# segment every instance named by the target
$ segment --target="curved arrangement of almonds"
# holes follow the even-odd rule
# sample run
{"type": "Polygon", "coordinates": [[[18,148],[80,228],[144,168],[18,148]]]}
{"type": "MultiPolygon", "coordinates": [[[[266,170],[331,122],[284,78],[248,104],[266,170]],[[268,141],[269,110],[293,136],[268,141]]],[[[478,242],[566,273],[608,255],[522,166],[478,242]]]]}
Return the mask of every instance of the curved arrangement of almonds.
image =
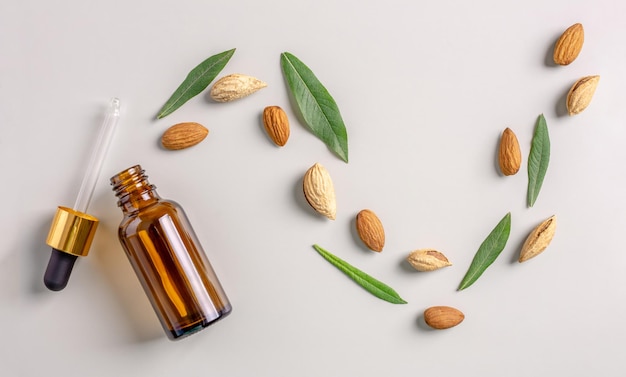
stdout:
{"type": "MultiPolygon", "coordinates": [[[[334,186],[328,169],[316,162],[305,173],[302,180],[304,197],[309,205],[318,213],[332,220],[336,220],[337,208],[334,186]]],[[[224,66],[235,50],[233,49],[211,57],[195,68],[162,109],[159,118],[166,116],[182,105],[186,101],[203,90],[224,66]],[[219,67],[208,71],[200,90],[187,82],[194,72],[208,65],[219,67]]],[[[463,289],[472,284],[498,256],[506,244],[510,229],[510,214],[509,212],[481,245],[459,289],[463,289]]],[[[538,120],[528,161],[529,171],[529,208],[533,205],[546,173],[549,156],[550,144],[545,119],[542,114],[538,120]],[[537,160],[537,156],[541,156],[544,160],[537,160]]],[[[239,74],[230,74],[216,81],[208,95],[216,102],[229,102],[247,97],[268,85],[255,77],[239,74]]],[[[315,249],[333,264],[375,296],[393,303],[405,303],[393,289],[318,246],[314,245],[315,249]]],[[[163,147],[170,150],[184,149],[198,144],[206,138],[209,132],[207,128],[196,122],[177,123],[163,133],[161,140],[163,147]]],[[[381,253],[385,245],[385,231],[381,220],[372,209],[363,209],[356,214],[355,224],[358,237],[369,250],[381,253]]],[[[319,138],[347,163],[347,134],[335,103],[329,93],[325,99],[337,113],[326,119],[331,123],[322,125],[324,129],[333,129],[334,134],[329,136],[318,130],[319,125],[311,124],[306,113],[302,115],[306,123],[319,138]]],[[[584,41],[584,28],[579,22],[565,30],[555,43],[553,59],[557,65],[566,66],[575,61],[580,54],[584,41]]],[[[509,127],[502,132],[499,144],[497,158],[500,171],[505,177],[517,174],[522,164],[522,152],[516,135],[509,127]]],[[[553,239],[556,228],[556,216],[552,216],[539,224],[528,236],[519,253],[519,263],[524,262],[542,253],[553,239]]],[[[571,87],[566,98],[566,108],[570,116],[582,113],[590,104],[599,82],[599,75],[581,77],[571,87]]],[[[262,123],[269,139],[278,147],[285,146],[290,136],[289,120],[284,110],[278,106],[266,106],[262,113],[262,123]]],[[[448,258],[437,249],[421,248],[410,252],[405,261],[418,271],[423,272],[435,271],[452,265],[448,258]]],[[[460,310],[447,306],[434,306],[424,310],[423,317],[426,324],[435,329],[446,329],[459,325],[466,317],[460,310]]],[[[283,72],[289,85],[295,73],[311,83],[322,86],[309,68],[292,54],[284,53],[280,56],[283,72]]],[[[299,92],[290,86],[295,102],[311,98],[312,93],[299,92]]]]}

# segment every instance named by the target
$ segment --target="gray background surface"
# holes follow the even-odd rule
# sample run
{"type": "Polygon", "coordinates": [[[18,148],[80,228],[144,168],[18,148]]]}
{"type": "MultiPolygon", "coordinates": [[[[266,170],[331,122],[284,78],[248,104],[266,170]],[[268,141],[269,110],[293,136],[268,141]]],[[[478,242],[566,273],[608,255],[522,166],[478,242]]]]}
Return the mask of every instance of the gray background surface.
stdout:
{"type": "Polygon", "coordinates": [[[625,182],[626,2],[620,1],[361,1],[19,1],[0,4],[0,164],[3,174],[0,256],[0,318],[5,327],[0,344],[1,376],[177,376],[434,376],[623,375],[623,354],[626,338],[625,182]],[[116,232],[121,216],[107,178],[137,162],[143,166],[163,197],[176,200],[184,206],[234,306],[231,317],[179,343],[168,342],[117,240],[116,232]],[[72,205],[107,101],[114,95],[122,99],[122,119],[99,180],[90,211],[102,221],[89,257],[79,260],[68,287],[60,293],[47,292],[41,281],[50,251],[44,242],[56,205],[72,205]],[[338,102],[349,133],[350,164],[337,159],[301,122],[290,103],[278,60],[282,51],[292,52],[313,69],[338,102]],[[192,67],[209,56],[236,47],[237,51],[221,74],[244,73],[267,81],[268,88],[237,102],[217,105],[201,94],[164,120],[154,120],[158,110],[192,67]],[[536,117],[546,115],[552,142],[552,157],[544,185],[535,207],[526,209],[526,161],[536,117]],[[506,249],[475,285],[462,292],[455,291],[481,241],[509,210],[512,214],[512,232],[506,249]],[[315,161],[325,165],[334,179],[338,203],[338,218],[331,222],[311,211],[301,193],[301,176],[315,161]],[[315,242],[395,288],[409,303],[395,306],[374,298],[333,268],[310,248],[315,242]],[[198,121],[211,130],[207,139],[196,147],[174,153],[159,147],[159,137],[169,126],[182,121],[198,121]],[[575,22],[583,23],[587,38],[580,57],[567,68],[549,65],[552,45],[563,30],[575,22]],[[354,216],[362,208],[372,208],[384,223],[388,241],[381,255],[365,250],[354,231],[354,216]],[[514,261],[529,230],[554,213],[559,222],[555,238],[544,254],[522,265],[514,261]],[[500,133],[506,126],[515,130],[523,150],[524,166],[516,176],[501,177],[494,160],[500,133]],[[574,80],[597,73],[602,79],[589,109],[574,118],[564,115],[564,97],[574,80]],[[276,148],[265,135],[260,122],[261,110],[270,104],[284,107],[291,119],[292,135],[284,149],[276,148]],[[411,250],[430,247],[443,251],[455,265],[432,273],[416,273],[402,261],[411,250]],[[462,325],[447,331],[430,331],[419,316],[431,305],[451,305],[467,315],[462,325]]]}

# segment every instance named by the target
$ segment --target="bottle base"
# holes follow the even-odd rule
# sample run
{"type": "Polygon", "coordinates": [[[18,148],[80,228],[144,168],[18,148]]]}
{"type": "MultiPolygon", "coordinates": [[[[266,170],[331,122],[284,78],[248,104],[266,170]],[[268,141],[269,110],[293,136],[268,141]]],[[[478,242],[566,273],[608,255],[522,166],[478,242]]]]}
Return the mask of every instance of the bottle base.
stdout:
{"type": "Polygon", "coordinates": [[[166,333],[169,339],[173,341],[177,341],[183,339],[200,331],[229,315],[233,308],[229,305],[222,310],[221,310],[215,318],[210,319],[206,319],[183,328],[175,329],[167,329],[166,333]]]}

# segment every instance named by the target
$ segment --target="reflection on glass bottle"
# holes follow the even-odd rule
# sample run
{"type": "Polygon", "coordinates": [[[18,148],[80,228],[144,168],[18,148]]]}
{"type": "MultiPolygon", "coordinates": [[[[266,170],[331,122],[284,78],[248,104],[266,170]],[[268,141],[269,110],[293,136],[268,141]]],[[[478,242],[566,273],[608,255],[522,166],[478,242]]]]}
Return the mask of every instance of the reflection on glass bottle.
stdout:
{"type": "Polygon", "coordinates": [[[229,314],[231,310],[231,305],[196,236],[182,208],[173,201],[161,199],[155,190],[155,186],[150,184],[141,167],[136,165],[112,177],[111,182],[124,216],[119,228],[119,239],[168,337],[172,340],[176,340],[196,332],[229,314]]]}

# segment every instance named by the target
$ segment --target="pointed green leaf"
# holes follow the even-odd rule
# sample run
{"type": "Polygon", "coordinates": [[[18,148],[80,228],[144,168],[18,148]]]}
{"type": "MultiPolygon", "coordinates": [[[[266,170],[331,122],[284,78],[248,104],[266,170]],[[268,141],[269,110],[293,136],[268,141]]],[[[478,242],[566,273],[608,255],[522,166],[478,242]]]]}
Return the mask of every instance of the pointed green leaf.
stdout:
{"type": "Polygon", "coordinates": [[[291,93],[306,123],[315,135],[343,160],[348,163],[348,153],[347,132],[339,110],[335,101],[323,85],[306,65],[296,57],[285,51],[281,56],[281,67],[291,93]]]}
{"type": "Polygon", "coordinates": [[[550,141],[545,117],[541,114],[538,119],[536,125],[531,145],[531,148],[528,160],[528,189],[527,202],[529,208],[533,206],[540,192],[548,166],[550,157],[550,141]]]}
{"type": "Polygon", "coordinates": [[[400,297],[397,292],[390,287],[367,274],[351,265],[317,245],[313,245],[314,249],[329,262],[343,272],[357,283],[376,297],[394,304],[406,304],[407,302],[400,297]]]}
{"type": "Polygon", "coordinates": [[[459,286],[457,290],[462,290],[472,285],[495,260],[500,255],[506,244],[510,233],[511,219],[511,215],[509,211],[502,219],[483,242],[476,253],[466,274],[459,286]]]}
{"type": "Polygon", "coordinates": [[[186,102],[204,90],[222,70],[235,52],[235,49],[232,49],[210,57],[191,70],[185,79],[180,85],[161,109],[157,117],[160,119],[170,114],[176,110],[186,102]]]}

